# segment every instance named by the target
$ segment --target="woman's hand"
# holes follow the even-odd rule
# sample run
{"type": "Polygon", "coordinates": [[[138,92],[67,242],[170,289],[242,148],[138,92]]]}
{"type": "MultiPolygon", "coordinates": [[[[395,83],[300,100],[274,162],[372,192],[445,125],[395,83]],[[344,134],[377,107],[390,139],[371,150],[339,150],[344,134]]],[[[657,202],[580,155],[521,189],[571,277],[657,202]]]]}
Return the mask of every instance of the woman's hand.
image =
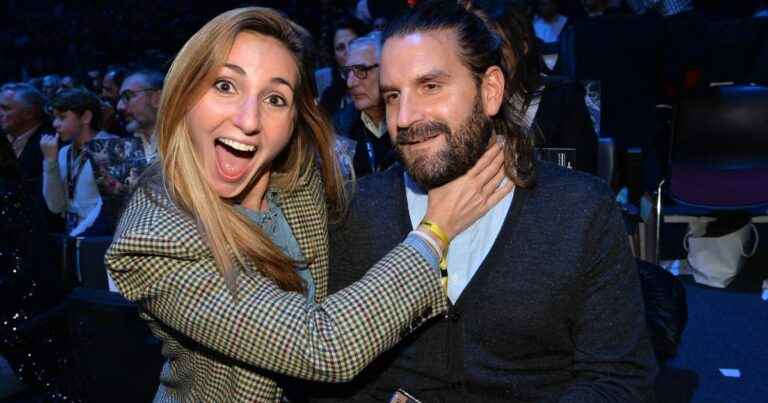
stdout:
{"type": "Polygon", "coordinates": [[[445,232],[449,241],[485,214],[511,191],[515,185],[505,176],[504,165],[504,155],[501,144],[495,142],[470,170],[462,176],[444,185],[433,189],[428,192],[428,208],[424,219],[436,224],[445,232]]]}

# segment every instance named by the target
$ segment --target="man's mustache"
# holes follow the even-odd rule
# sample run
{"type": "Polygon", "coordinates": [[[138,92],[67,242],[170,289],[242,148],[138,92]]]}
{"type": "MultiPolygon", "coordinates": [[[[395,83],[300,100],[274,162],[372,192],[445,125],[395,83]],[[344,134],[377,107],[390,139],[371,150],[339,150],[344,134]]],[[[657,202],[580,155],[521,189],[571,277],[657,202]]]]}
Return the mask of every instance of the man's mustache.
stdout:
{"type": "Polygon", "coordinates": [[[399,128],[395,140],[398,145],[417,143],[436,136],[442,133],[448,136],[451,136],[451,128],[446,124],[441,122],[431,121],[433,122],[428,122],[415,126],[411,126],[407,128],[399,128]]]}

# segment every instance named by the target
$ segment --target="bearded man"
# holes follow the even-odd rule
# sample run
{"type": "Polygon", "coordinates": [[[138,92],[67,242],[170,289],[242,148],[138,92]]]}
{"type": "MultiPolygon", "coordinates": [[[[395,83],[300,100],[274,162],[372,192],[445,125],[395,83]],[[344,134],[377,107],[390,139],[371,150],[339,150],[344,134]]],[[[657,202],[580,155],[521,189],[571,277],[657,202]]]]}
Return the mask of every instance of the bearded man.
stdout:
{"type": "Polygon", "coordinates": [[[519,124],[509,99],[514,63],[503,56],[515,53],[502,47],[522,44],[503,44],[486,17],[453,0],[421,2],[388,28],[384,35],[380,71],[380,83],[389,134],[401,157],[402,164],[360,180],[347,219],[331,231],[330,289],[334,293],[361,277],[366,269],[422,221],[427,205],[426,191],[464,174],[493,142],[503,141],[507,179],[515,183],[515,190],[451,242],[447,255],[447,294],[452,306],[445,316],[435,318],[380,357],[346,388],[332,387],[315,392],[319,400],[367,402],[392,400],[434,402],[652,402],[656,363],[647,333],[638,273],[628,245],[621,215],[608,186],[597,177],[533,160],[533,142],[519,124]]]}

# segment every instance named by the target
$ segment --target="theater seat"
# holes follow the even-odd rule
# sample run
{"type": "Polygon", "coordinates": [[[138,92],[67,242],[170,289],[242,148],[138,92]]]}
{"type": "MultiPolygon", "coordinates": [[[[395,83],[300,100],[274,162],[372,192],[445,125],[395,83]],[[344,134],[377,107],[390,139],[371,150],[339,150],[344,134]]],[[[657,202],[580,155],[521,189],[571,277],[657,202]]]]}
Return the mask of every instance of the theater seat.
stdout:
{"type": "Polygon", "coordinates": [[[161,367],[164,360],[160,352],[160,342],[150,332],[146,324],[138,317],[136,305],[128,301],[118,294],[107,291],[81,288],[77,288],[67,297],[68,313],[68,324],[70,332],[74,363],[86,390],[87,398],[93,402],[150,402],[156,391],[161,367]]]}

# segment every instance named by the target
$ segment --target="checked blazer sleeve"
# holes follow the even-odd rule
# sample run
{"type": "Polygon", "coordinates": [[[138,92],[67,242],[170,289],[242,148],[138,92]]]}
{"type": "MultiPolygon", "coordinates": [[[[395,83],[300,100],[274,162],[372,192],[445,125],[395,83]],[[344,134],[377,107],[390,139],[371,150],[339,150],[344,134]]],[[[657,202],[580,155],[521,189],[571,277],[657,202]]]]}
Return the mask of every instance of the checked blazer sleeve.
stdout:
{"type": "Polygon", "coordinates": [[[193,221],[177,211],[153,203],[145,190],[138,190],[124,214],[119,234],[107,252],[106,264],[122,294],[130,300],[137,302],[148,317],[218,354],[243,364],[296,377],[324,381],[345,381],[351,379],[379,354],[392,346],[426,320],[445,310],[446,300],[436,273],[412,247],[401,244],[379,261],[361,280],[318,303],[308,303],[302,294],[282,290],[251,267],[241,271],[237,301],[228,291],[212,257],[197,233],[193,221]]]}

